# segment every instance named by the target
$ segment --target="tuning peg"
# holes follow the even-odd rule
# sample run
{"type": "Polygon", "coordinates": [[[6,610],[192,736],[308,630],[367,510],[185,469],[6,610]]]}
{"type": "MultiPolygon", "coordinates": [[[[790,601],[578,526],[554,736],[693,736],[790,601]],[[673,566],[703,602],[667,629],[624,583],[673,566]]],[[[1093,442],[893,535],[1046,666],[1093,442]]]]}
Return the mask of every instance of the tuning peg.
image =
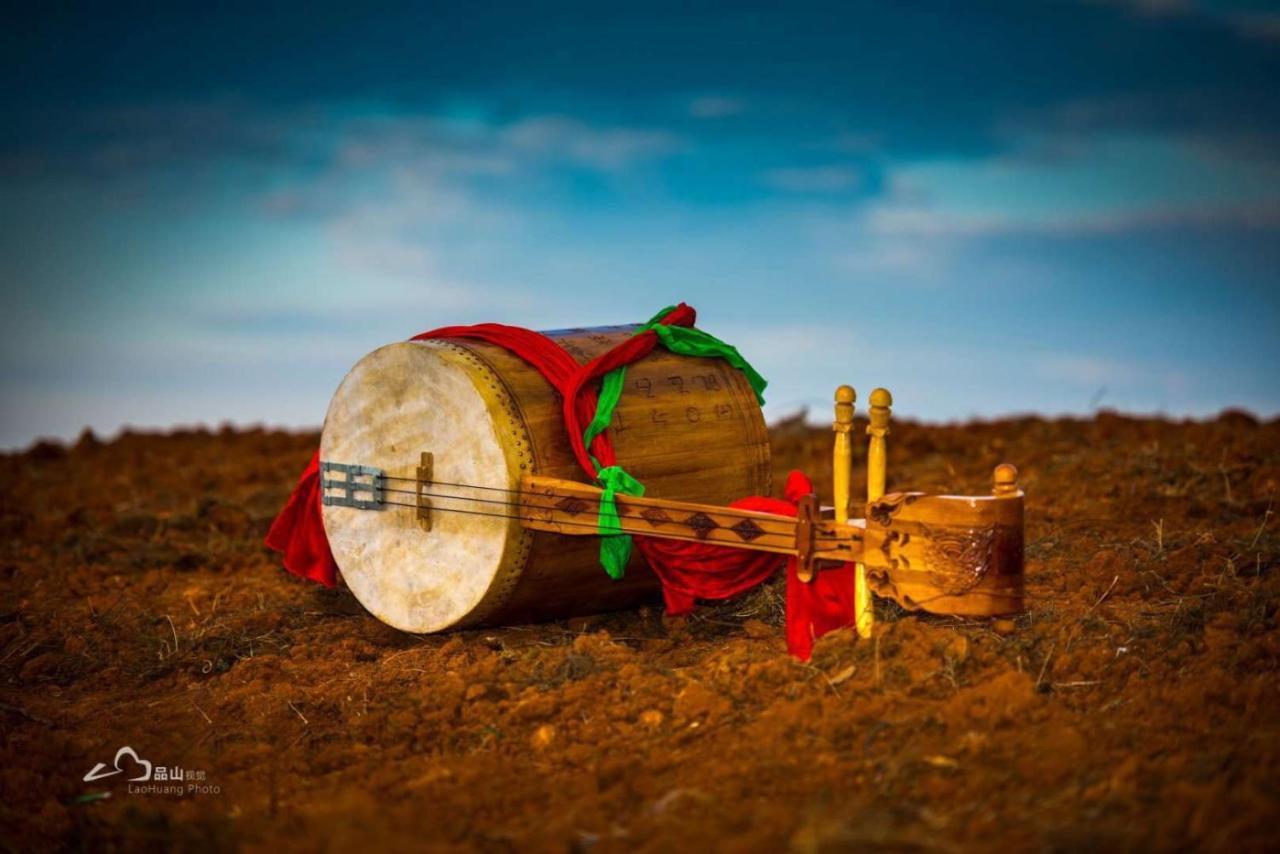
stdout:
{"type": "Polygon", "coordinates": [[[993,489],[993,494],[998,496],[1014,494],[1018,489],[1018,469],[1013,465],[1006,462],[995,467],[993,477],[994,484],[993,489]]]}

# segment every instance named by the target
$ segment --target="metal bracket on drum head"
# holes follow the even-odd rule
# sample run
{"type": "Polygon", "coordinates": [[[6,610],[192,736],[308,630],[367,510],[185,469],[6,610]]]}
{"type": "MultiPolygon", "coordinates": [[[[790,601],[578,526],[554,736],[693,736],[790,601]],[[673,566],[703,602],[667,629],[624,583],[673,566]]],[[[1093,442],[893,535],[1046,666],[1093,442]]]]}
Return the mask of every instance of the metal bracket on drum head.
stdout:
{"type": "Polygon", "coordinates": [[[369,466],[321,461],[320,468],[322,491],[322,504],[330,506],[342,506],[360,509],[382,509],[385,505],[385,472],[381,469],[369,466]],[[330,473],[343,474],[344,478],[333,478],[325,477],[330,473]],[[356,497],[367,492],[368,498],[356,497]],[[331,489],[339,491],[335,494],[329,494],[331,489]],[[357,478],[369,478],[365,482],[357,478]]]}

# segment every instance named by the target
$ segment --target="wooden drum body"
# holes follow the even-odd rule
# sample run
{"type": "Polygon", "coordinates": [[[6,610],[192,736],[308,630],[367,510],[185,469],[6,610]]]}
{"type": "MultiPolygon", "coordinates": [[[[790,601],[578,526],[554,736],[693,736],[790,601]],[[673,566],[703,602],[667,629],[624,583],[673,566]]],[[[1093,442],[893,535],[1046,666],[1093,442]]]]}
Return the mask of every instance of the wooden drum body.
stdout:
{"type": "MultiPolygon", "coordinates": [[[[500,347],[466,339],[397,342],[368,354],[345,377],[328,408],[321,440],[321,460],[375,467],[386,474],[386,505],[374,510],[325,504],[322,509],[326,535],[346,583],[358,600],[381,621],[410,632],[430,632],[485,623],[516,623],[628,608],[656,596],[659,584],[635,551],[622,581],[611,581],[599,564],[599,539],[528,531],[515,517],[520,477],[531,474],[586,481],[569,448],[559,395],[532,367],[500,347]],[[430,530],[417,519],[415,485],[422,453],[432,453],[430,530]]],[[[746,377],[722,360],[678,356],[660,348],[628,368],[625,389],[613,419],[612,436],[620,464],[646,486],[646,495],[721,505],[744,496],[770,493],[770,452],[763,417],[746,377]]],[[[635,325],[546,333],[583,364],[637,332],[635,325]]],[[[582,513],[583,524],[595,524],[595,506],[582,513]]]]}

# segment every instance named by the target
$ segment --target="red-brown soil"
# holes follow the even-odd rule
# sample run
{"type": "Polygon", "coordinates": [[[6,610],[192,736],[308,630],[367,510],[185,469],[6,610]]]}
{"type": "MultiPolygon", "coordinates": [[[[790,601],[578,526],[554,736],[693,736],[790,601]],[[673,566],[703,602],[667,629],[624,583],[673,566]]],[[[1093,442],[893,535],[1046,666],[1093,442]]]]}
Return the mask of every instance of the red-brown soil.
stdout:
{"type": "MultiPolygon", "coordinates": [[[[1027,492],[1029,613],[1005,625],[882,612],[876,641],[856,643],[846,631],[823,639],[808,665],[785,655],[779,584],[684,619],[665,619],[659,607],[565,622],[414,638],[377,623],[344,592],[323,590],[285,574],[260,541],[317,437],[256,431],[129,436],[0,457],[0,723],[0,841],[11,850],[145,848],[529,850],[1026,849],[1275,849],[1280,843],[1279,521],[1273,502],[1280,479],[1280,426],[1231,413],[1206,424],[1103,417],[1090,421],[1020,420],[960,427],[894,426],[889,487],[985,493],[996,462],[1018,463],[1027,492]],[[87,784],[82,776],[125,744],[153,763],[203,771],[213,791],[188,797],[128,793],[122,775],[87,784]]],[[[829,496],[829,431],[775,430],[776,469],[807,468],[829,496]]]]}

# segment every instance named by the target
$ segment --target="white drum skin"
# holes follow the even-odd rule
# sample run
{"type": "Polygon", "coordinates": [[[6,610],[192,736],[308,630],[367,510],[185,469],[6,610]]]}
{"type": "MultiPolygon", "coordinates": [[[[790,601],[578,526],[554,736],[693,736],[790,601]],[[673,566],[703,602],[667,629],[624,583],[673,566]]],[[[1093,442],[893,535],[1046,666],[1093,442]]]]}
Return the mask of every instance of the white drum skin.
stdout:
{"type": "MultiPolygon", "coordinates": [[[[452,512],[432,513],[430,533],[419,527],[414,510],[397,505],[416,503],[414,481],[422,450],[434,449],[434,480],[505,490],[518,488],[520,460],[498,436],[498,427],[523,426],[499,422],[477,384],[475,367],[458,350],[440,342],[405,341],[380,348],[362,359],[342,382],[329,407],[321,440],[321,460],[356,461],[382,469],[388,477],[386,499],[393,504],[378,512],[328,504],[321,509],[332,552],[352,593],[372,614],[389,625],[410,632],[433,632],[448,628],[485,609],[485,597],[502,593],[501,579],[527,552],[531,536],[515,520],[452,512]]],[[[452,506],[511,513],[500,505],[432,499],[442,509],[452,506]]],[[[506,493],[477,490],[449,490],[463,496],[505,499],[506,493]]]]}

